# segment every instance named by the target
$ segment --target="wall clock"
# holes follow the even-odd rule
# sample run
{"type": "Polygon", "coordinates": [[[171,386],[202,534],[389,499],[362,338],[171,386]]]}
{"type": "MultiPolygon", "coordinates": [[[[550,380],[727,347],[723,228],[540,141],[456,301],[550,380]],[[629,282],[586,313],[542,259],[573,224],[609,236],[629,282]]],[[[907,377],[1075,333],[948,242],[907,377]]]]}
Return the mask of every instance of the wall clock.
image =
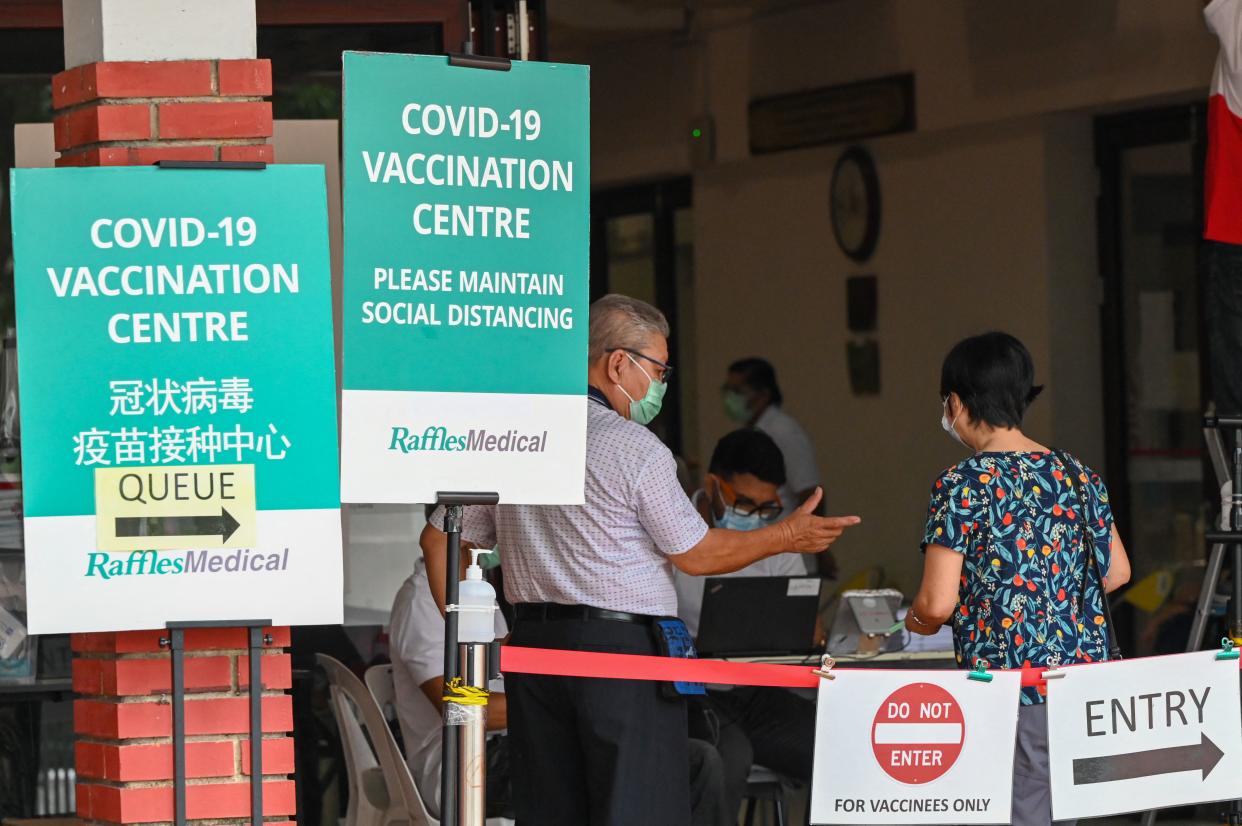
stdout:
{"type": "Polygon", "coordinates": [[[834,236],[842,252],[854,261],[863,262],[870,258],[877,244],[880,226],[880,189],[875,164],[869,152],[861,146],[855,146],[846,150],[837,161],[833,171],[830,187],[830,214],[834,236]]]}

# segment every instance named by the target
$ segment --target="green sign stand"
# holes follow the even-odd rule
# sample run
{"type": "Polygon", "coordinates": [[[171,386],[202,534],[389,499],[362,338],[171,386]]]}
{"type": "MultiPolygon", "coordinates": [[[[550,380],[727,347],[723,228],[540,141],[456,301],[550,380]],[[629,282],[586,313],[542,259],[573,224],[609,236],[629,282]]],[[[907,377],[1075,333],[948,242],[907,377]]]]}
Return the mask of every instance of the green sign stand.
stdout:
{"type": "Polygon", "coordinates": [[[275,166],[260,171],[136,168],[14,170],[12,178],[29,622],[34,634],[160,628],[170,619],[190,621],[261,615],[281,624],[331,624],[342,620],[340,516],[325,180],[322,166],[275,166]]]}
{"type": "Polygon", "coordinates": [[[352,502],[435,502],[437,490],[495,491],[505,503],[581,504],[585,455],[587,310],[589,302],[589,75],[585,66],[515,62],[503,72],[458,66],[443,57],[346,52],[344,56],[344,152],[345,274],[343,311],[342,498],[352,502]]]}

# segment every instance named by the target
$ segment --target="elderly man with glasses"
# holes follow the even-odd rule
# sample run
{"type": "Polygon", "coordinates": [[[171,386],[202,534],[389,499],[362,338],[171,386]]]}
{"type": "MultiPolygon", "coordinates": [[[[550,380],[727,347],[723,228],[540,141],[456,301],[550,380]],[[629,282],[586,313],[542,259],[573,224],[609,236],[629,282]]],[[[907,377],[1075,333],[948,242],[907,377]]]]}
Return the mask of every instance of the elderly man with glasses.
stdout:
{"type": "MultiPolygon", "coordinates": [[[[505,596],[514,605],[515,626],[509,643],[526,647],[648,655],[658,654],[657,619],[677,614],[673,568],[697,575],[726,573],[782,552],[821,553],[858,519],[815,517],[818,494],[783,521],[751,532],[708,527],[679,486],[673,454],[645,427],[659,411],[669,377],[668,323],[658,310],[640,300],[610,294],[592,304],[589,327],[585,502],[583,506],[499,506],[467,508],[461,538],[477,547],[500,547],[505,574],[505,596]]],[[[544,826],[682,826],[690,821],[686,705],[654,682],[509,674],[506,679],[517,823],[544,826]]],[[[446,541],[441,508],[433,516],[421,539],[433,594],[442,608],[446,541]]]]}

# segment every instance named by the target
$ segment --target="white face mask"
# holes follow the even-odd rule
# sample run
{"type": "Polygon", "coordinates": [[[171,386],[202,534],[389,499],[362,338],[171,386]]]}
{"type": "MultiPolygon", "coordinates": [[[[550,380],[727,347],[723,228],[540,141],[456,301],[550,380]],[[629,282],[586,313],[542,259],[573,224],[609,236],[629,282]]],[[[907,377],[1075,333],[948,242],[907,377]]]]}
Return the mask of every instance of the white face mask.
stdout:
{"type": "Polygon", "coordinates": [[[968,447],[957,431],[955,427],[957,419],[960,418],[961,410],[950,423],[947,416],[947,397],[942,403],[942,415],[940,423],[943,430],[950,435],[958,442],[964,446],[968,447]]]}

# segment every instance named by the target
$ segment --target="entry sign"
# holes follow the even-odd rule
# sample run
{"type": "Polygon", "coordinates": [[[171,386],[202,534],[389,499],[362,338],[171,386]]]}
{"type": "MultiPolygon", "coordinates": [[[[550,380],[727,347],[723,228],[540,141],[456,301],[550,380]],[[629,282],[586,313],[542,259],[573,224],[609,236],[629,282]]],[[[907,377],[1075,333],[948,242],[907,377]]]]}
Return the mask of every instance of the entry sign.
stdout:
{"type": "Polygon", "coordinates": [[[345,249],[343,302],[342,497],[349,502],[425,503],[435,501],[437,491],[497,491],[502,502],[518,504],[580,504],[583,500],[589,283],[589,75],[585,66],[516,61],[503,71],[449,65],[447,57],[346,52],[344,56],[344,189],[345,249]]]}
{"type": "Polygon", "coordinates": [[[15,170],[12,179],[29,631],[51,633],[158,628],[170,621],[269,618],[280,624],[328,624],[342,621],[341,551],[333,346],[324,171],[316,166],[275,166],[259,171],[134,168],[15,170]]]}
{"type": "Polygon", "coordinates": [[[1049,681],[1048,692],[1052,807],[1055,820],[1083,818],[1242,797],[1242,715],[1240,709],[1238,660],[1215,660],[1213,651],[1149,658],[1065,669],[1065,677],[1049,681]]]}
{"type": "Polygon", "coordinates": [[[1010,819],[1014,741],[1021,675],[1015,672],[993,672],[992,683],[970,682],[965,672],[927,671],[845,671],[838,671],[835,680],[820,682],[812,795],[812,823],[820,824],[893,823],[1008,823],[1010,819]]]}

